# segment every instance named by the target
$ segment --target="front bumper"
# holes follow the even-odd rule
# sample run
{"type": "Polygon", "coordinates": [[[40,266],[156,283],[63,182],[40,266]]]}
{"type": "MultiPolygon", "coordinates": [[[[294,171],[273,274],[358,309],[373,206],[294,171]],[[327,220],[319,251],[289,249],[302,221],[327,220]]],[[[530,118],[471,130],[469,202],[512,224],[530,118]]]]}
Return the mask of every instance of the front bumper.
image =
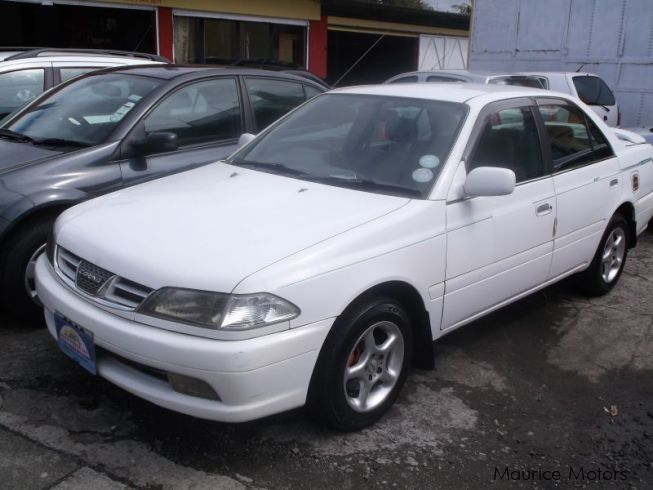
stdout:
{"type": "Polygon", "coordinates": [[[156,328],[126,319],[99,308],[75,293],[62,283],[43,254],[36,263],[36,288],[45,310],[45,317],[49,331],[56,338],[54,311],[58,312],[93,333],[96,346],[101,347],[97,357],[97,374],[128,391],[163,407],[201,418],[227,422],[243,422],[267,416],[304,405],[310,380],[319,352],[334,319],[329,319],[286,331],[246,340],[226,341],[197,337],[156,328]],[[190,377],[207,383],[219,396],[220,401],[179,393],[165,380],[136,367],[131,363],[161,371],[190,377]]]}

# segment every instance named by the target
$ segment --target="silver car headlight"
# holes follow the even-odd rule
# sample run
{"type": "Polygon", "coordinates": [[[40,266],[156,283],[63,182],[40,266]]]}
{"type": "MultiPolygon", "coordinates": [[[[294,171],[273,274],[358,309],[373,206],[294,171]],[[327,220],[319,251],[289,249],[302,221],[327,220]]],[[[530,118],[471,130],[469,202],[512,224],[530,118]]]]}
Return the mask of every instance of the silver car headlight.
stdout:
{"type": "Polygon", "coordinates": [[[295,305],[277,296],[266,293],[260,293],[241,295],[235,295],[187,289],[166,287],[158,290],[148,297],[138,310],[140,313],[172,321],[178,321],[203,328],[229,330],[245,330],[262,327],[293,319],[299,315],[300,311],[295,305]]]}

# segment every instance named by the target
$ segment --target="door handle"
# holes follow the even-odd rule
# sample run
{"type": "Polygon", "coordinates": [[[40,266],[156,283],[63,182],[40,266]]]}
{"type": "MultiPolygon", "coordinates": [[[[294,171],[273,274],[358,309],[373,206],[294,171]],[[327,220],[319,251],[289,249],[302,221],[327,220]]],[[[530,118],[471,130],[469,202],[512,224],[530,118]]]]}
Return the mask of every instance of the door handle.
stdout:
{"type": "Polygon", "coordinates": [[[550,214],[553,209],[553,207],[548,203],[547,203],[539,205],[536,209],[536,215],[539,216],[544,216],[550,214]]]}
{"type": "Polygon", "coordinates": [[[619,181],[618,179],[614,179],[610,181],[610,187],[614,187],[618,185],[619,181]]]}

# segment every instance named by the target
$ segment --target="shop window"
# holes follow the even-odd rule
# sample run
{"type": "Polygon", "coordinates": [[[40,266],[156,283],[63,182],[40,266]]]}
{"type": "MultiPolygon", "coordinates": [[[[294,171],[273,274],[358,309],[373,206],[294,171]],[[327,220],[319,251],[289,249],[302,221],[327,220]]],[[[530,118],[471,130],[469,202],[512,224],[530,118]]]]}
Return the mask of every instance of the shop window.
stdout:
{"type": "Polygon", "coordinates": [[[299,66],[305,66],[305,27],[272,23],[200,18],[177,16],[174,19],[174,38],[175,60],[179,63],[188,63],[231,64],[240,60],[275,60],[299,66]]]}

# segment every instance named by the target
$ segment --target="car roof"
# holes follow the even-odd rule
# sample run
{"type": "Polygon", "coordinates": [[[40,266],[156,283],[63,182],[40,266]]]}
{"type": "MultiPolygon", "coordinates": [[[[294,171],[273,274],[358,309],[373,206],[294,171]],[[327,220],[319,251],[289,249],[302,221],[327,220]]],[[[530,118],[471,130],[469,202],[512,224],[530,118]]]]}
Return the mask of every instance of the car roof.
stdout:
{"type": "Polygon", "coordinates": [[[315,86],[319,84],[307,78],[287,73],[276,71],[270,71],[250,68],[234,67],[220,67],[204,65],[184,65],[162,64],[149,64],[145,65],[126,65],[108,68],[87,73],[84,77],[99,76],[106,73],[117,73],[130,74],[151,77],[166,80],[171,80],[179,78],[186,80],[191,80],[197,78],[201,78],[212,75],[239,75],[262,76],[274,78],[284,78],[305,83],[309,83],[315,86]]]}
{"type": "Polygon", "coordinates": [[[329,93],[372,95],[378,95],[396,97],[414,98],[464,103],[472,99],[483,99],[484,103],[504,99],[522,97],[541,97],[547,93],[560,97],[562,94],[527,87],[486,84],[477,84],[471,83],[463,84],[455,83],[448,83],[427,84],[423,83],[404,83],[373,85],[349,87],[333,90],[329,93]]]}
{"type": "Polygon", "coordinates": [[[564,76],[568,75],[577,76],[596,76],[596,77],[600,76],[593,73],[587,72],[565,71],[531,71],[529,72],[518,72],[517,75],[538,76],[564,76]]]}

